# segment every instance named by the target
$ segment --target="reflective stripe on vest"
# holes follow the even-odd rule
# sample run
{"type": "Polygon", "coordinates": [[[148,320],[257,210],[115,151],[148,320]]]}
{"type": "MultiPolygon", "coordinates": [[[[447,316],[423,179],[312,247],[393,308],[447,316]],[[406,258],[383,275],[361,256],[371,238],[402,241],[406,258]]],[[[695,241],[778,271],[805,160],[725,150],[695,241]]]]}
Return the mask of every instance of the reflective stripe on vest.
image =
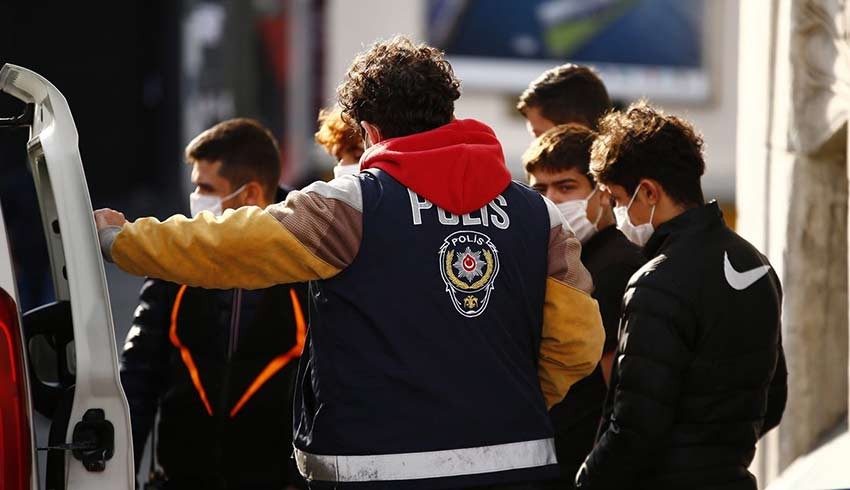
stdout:
{"type": "Polygon", "coordinates": [[[557,464],[553,438],[471,448],[411,453],[358,456],[338,456],[309,454],[296,448],[294,453],[299,472],[308,480],[336,482],[356,482],[406,480],[463,476],[538,467],[557,464]]]}

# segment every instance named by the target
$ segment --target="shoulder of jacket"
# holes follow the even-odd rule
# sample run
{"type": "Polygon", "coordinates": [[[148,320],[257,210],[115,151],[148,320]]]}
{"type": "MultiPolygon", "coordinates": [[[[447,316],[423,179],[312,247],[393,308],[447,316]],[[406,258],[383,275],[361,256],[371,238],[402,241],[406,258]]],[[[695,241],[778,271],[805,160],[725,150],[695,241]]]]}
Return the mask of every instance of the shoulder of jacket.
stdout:
{"type": "Polygon", "coordinates": [[[548,205],[546,206],[557,210],[554,204],[537,191],[530,187],[525,183],[513,179],[510,184],[502,191],[502,195],[509,193],[514,193],[521,196],[526,199],[531,203],[541,206],[548,205]]]}
{"type": "MultiPolygon", "coordinates": [[[[629,296],[640,301],[643,298],[665,298],[672,302],[679,303],[683,305],[688,303],[687,298],[693,294],[693,285],[701,279],[685,266],[679,255],[672,256],[662,253],[648,261],[634,272],[627,288],[629,296]]],[[[669,307],[670,305],[652,304],[654,300],[649,300],[647,306],[654,308],[652,309],[669,307]]]]}
{"type": "Polygon", "coordinates": [[[517,180],[512,180],[510,185],[508,187],[512,186],[517,189],[531,194],[537,195],[542,197],[539,192],[530,187],[528,184],[517,180]]]}
{"type": "Polygon", "coordinates": [[[362,174],[358,175],[347,175],[339,177],[327,182],[321,181],[317,181],[312,183],[301,190],[290,193],[290,197],[299,194],[314,194],[323,198],[337,200],[345,203],[358,211],[362,211],[362,185],[361,178],[362,174]]]}

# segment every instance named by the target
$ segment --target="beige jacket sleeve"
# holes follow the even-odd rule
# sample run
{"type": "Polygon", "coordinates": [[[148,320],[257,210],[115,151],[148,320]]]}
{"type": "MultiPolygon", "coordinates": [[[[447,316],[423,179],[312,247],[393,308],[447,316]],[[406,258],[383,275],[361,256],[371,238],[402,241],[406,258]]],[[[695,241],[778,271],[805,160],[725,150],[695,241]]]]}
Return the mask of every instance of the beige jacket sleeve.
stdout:
{"type": "Polygon", "coordinates": [[[291,192],[285,202],[264,209],[252,206],[227,211],[219,218],[205,211],[193,219],[178,215],[161,222],[153,218],[141,218],[118,229],[106,229],[101,232],[101,245],[106,256],[122,269],[135,275],[148,276],[197,287],[227,289],[236,287],[250,289],[266,288],[272,285],[333,277],[350,264],[358,252],[362,235],[362,196],[358,179],[352,175],[326,182],[317,182],[300,191],[291,192]]]}
{"type": "Polygon", "coordinates": [[[550,217],[550,231],[548,255],[548,273],[544,305],[542,338],[539,355],[538,376],[548,409],[563,399],[571,386],[592,372],[601,358],[605,335],[601,317],[596,301],[590,296],[592,281],[588,272],[580,261],[581,245],[553,203],[546,199],[550,217]]]}

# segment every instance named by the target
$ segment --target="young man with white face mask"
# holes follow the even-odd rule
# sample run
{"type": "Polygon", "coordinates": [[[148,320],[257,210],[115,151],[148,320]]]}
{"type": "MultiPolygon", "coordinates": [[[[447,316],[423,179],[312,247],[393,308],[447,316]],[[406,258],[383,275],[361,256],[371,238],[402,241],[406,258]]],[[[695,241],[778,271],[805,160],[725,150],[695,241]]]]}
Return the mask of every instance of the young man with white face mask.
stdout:
{"type": "Polygon", "coordinates": [[[603,356],[596,371],[575,385],[561,402],[549,410],[556,430],[556,445],[561,472],[561,480],[551,483],[551,488],[571,488],[578,468],[592,448],[602,410],[617,340],[617,334],[623,294],[629,278],[643,263],[639,248],[628,241],[616,227],[608,193],[598,187],[589,173],[590,149],[595,133],[583,125],[565,124],[550,129],[532,143],[523,158],[530,185],[555,204],[582,243],[581,259],[591,274],[595,287],[592,295],[598,302],[606,333],[606,339],[603,356]]]}
{"type": "Polygon", "coordinates": [[[612,113],[602,119],[591,152],[591,174],[613,197],[619,227],[631,241],[641,246],[649,262],[630,279],[624,299],[618,350],[597,443],[576,478],[579,489],[666,488],[755,490],[758,484],[748,470],[759,438],[780,422],[786,399],[786,370],[780,332],[781,286],[766,257],[726,226],[716,201],[705,204],[700,181],[705,168],[701,138],[688,122],[639,102],[623,112],[612,113]]]}
{"type": "MultiPolygon", "coordinates": [[[[130,407],[137,470],[157,411],[161,412],[155,451],[164,474],[158,477],[166,489],[292,489],[301,481],[293,464],[289,465],[293,385],[297,361],[306,337],[306,284],[296,284],[253,290],[233,289],[223,290],[203,289],[147,278],[143,286],[139,304],[121,356],[121,379],[130,407]]],[[[192,216],[207,215],[210,219],[232,209],[250,205],[265,207],[285,197],[279,188],[280,156],[273,135],[254,120],[235,119],[222,122],[198,135],[186,148],[185,159],[192,166],[191,181],[196,187],[189,197],[192,216]]],[[[170,254],[166,248],[158,253],[170,254]]]]}

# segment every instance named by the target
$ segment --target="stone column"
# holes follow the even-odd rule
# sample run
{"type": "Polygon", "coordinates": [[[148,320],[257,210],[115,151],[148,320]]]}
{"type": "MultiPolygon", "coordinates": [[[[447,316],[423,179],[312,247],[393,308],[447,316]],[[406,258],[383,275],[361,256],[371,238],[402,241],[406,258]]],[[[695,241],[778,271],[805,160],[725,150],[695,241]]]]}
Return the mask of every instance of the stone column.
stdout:
{"type": "Polygon", "coordinates": [[[787,236],[786,275],[790,290],[785,307],[788,324],[789,402],[786,414],[793,423],[784,425],[780,445],[780,464],[784,466],[800,455],[813,449],[847,414],[848,401],[847,230],[847,121],[850,110],[850,43],[848,39],[848,13],[850,7],[844,0],[793,0],[791,4],[790,37],[792,108],[788,131],[788,145],[795,157],[793,189],[800,191],[791,195],[787,236]]]}
{"type": "Polygon", "coordinates": [[[845,0],[773,0],[769,2],[741,2],[737,203],[739,216],[739,232],[768,255],[784,286],[783,335],[789,369],[789,399],[782,425],[761,441],[754,468],[762,487],[798,457],[814,449],[847,413],[848,400],[847,175],[847,119],[850,106],[850,47],[848,43],[849,5],[845,0]]]}

